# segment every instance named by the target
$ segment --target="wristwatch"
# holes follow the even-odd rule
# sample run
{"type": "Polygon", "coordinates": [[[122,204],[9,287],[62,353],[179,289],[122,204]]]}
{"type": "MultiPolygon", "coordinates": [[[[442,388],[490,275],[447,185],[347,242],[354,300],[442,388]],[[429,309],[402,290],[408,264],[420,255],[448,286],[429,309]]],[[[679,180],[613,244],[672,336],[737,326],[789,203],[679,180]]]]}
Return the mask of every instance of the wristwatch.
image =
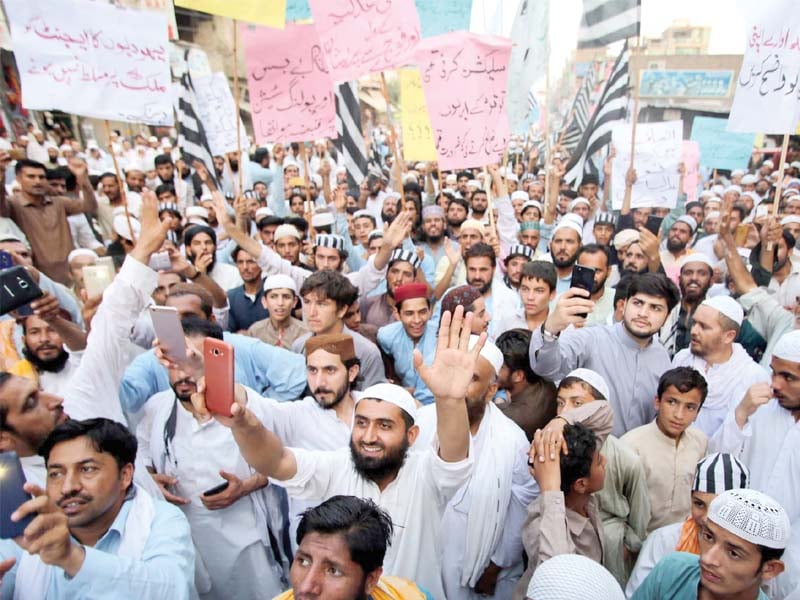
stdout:
{"type": "Polygon", "coordinates": [[[554,333],[556,334],[550,332],[545,329],[544,324],[542,324],[542,329],[541,329],[544,342],[554,342],[559,338],[560,333],[554,333]]]}

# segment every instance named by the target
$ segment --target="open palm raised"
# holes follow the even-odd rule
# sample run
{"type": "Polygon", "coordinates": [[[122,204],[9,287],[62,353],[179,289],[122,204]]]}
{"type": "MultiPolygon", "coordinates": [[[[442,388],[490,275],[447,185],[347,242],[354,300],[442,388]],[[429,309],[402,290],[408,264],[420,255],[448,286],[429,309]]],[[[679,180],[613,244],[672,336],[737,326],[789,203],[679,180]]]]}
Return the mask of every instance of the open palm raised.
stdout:
{"type": "Polygon", "coordinates": [[[468,313],[465,318],[463,306],[457,306],[452,316],[449,311],[442,314],[436,352],[433,362],[430,366],[425,365],[419,349],[414,349],[414,364],[415,368],[436,399],[452,399],[463,400],[473,376],[475,364],[487,338],[486,333],[482,333],[478,341],[473,348],[469,349],[473,313],[468,313]]]}

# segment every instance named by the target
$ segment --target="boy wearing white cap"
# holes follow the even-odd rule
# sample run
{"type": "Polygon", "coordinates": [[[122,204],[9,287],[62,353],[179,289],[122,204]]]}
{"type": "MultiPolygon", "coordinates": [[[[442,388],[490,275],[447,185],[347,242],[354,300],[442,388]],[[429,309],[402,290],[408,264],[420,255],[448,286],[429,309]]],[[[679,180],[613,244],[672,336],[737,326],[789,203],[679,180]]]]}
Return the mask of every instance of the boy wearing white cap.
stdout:
{"type": "MultiPolygon", "coordinates": [[[[463,316],[463,308],[459,307],[452,316],[447,312],[442,316],[436,357],[430,367],[423,363],[421,354],[415,352],[415,366],[436,399],[437,423],[437,445],[410,452],[420,432],[416,422],[417,403],[405,389],[392,384],[377,384],[364,391],[357,399],[349,448],[325,452],[287,448],[246,406],[246,391],[238,385],[231,418],[216,416],[221,423],[231,428],[244,458],[259,472],[281,482],[289,494],[296,497],[323,500],[336,495],[352,495],[371,499],[388,510],[393,522],[402,525],[395,528],[390,549],[384,563],[384,572],[415,580],[438,600],[445,600],[441,577],[441,521],[447,503],[472,474],[473,461],[467,407],[464,400],[473,377],[477,360],[486,338],[485,334],[469,349],[472,315],[463,316]]],[[[203,394],[192,397],[199,412],[207,414],[203,394]]]]}
{"type": "Polygon", "coordinates": [[[713,500],[709,508],[707,519],[699,535],[700,556],[680,552],[669,555],[661,561],[632,596],[632,600],[643,600],[667,598],[674,600],[693,600],[697,599],[718,600],[733,598],[740,600],[767,600],[768,596],[759,588],[762,584],[773,579],[784,571],[784,564],[781,558],[787,545],[791,527],[787,513],[773,498],[754,490],[740,489],[726,491],[713,500]]]}
{"type": "MultiPolygon", "coordinates": [[[[522,572],[521,533],[526,507],[534,498],[536,489],[527,467],[528,441],[522,429],[504,414],[492,401],[497,391],[497,379],[504,363],[503,355],[497,346],[487,340],[475,364],[473,379],[465,394],[475,464],[473,477],[455,495],[445,510],[442,526],[448,535],[444,544],[443,569],[444,588],[447,599],[477,600],[481,598],[509,599],[522,572]]],[[[418,411],[417,418],[420,429],[419,445],[426,446],[434,442],[437,424],[436,408],[429,404],[418,411]]],[[[478,336],[471,335],[470,348],[478,342],[478,336]]]]}
{"type": "Polygon", "coordinates": [[[711,438],[721,425],[727,413],[740,402],[748,388],[757,383],[769,381],[768,373],[751,358],[740,344],[734,342],[744,319],[743,308],[730,296],[716,296],[704,300],[693,314],[690,347],[677,353],[672,362],[673,367],[684,366],[693,367],[704,375],[708,383],[708,396],[694,425],[711,438]]]}
{"type": "Polygon", "coordinates": [[[303,322],[293,317],[292,312],[297,302],[297,289],[294,281],[290,276],[278,274],[267,277],[263,284],[263,295],[261,299],[264,308],[269,311],[269,316],[252,324],[248,330],[247,335],[257,338],[266,343],[280,347],[291,349],[293,343],[309,331],[303,322]]]}

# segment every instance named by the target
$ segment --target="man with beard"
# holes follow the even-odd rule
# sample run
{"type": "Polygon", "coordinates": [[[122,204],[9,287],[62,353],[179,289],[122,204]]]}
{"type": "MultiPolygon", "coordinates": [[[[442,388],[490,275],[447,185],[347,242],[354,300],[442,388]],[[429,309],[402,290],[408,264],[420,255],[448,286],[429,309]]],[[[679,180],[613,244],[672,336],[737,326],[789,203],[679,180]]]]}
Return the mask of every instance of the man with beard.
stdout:
{"type": "Polygon", "coordinates": [[[581,245],[582,227],[575,222],[568,219],[562,219],[553,231],[553,235],[550,245],[550,255],[558,275],[556,290],[558,296],[569,290],[571,281],[573,265],[574,265],[581,245]]]}
{"type": "Polygon", "coordinates": [[[420,404],[431,404],[434,399],[431,393],[414,368],[413,361],[413,352],[415,348],[419,349],[426,361],[432,360],[436,346],[436,320],[432,318],[431,304],[428,287],[421,283],[409,283],[395,288],[393,306],[397,322],[385,325],[378,330],[377,337],[378,344],[388,364],[390,373],[394,374],[420,404]]]}
{"type": "MultiPolygon", "coordinates": [[[[379,219],[383,210],[387,194],[384,189],[384,183],[380,175],[371,172],[368,177],[367,184],[368,193],[363,208],[367,210],[377,218],[375,219],[379,219]]],[[[378,227],[382,228],[383,224],[382,221],[378,223],[378,227]]]]}
{"type": "MultiPolygon", "coordinates": [[[[503,353],[493,344],[487,341],[480,353],[465,398],[475,464],[473,477],[453,498],[445,510],[442,526],[447,535],[444,551],[442,576],[447,600],[476,600],[480,598],[509,599],[523,570],[523,559],[520,551],[522,527],[528,506],[535,496],[536,486],[528,471],[527,458],[529,443],[520,427],[500,410],[493,401],[498,388],[498,378],[504,364],[503,353]]],[[[436,407],[429,405],[418,410],[420,433],[417,443],[424,447],[434,442],[437,422],[436,407]]],[[[475,344],[479,338],[473,335],[469,343],[475,344]]]]}
{"type": "Polygon", "coordinates": [[[490,339],[495,339],[502,331],[498,330],[497,326],[501,321],[495,317],[504,314],[514,313],[520,306],[519,295],[508,288],[500,279],[495,277],[496,261],[494,250],[490,245],[483,243],[474,244],[465,254],[464,259],[467,276],[467,284],[478,290],[483,298],[488,312],[492,318],[488,331],[490,339]]]}
{"type": "Polygon", "coordinates": [[[690,343],[690,320],[696,309],[705,298],[712,283],[713,273],[713,263],[710,258],[699,252],[685,255],[679,262],[678,267],[679,278],[678,282],[681,295],[681,302],[673,310],[664,325],[660,334],[660,340],[671,356],[688,347],[690,343]]]}
{"type": "MultiPolygon", "coordinates": [[[[217,235],[214,229],[208,226],[196,224],[186,228],[184,232],[183,241],[187,258],[198,272],[206,274],[226,292],[243,285],[243,281],[236,267],[217,261],[217,235]]],[[[244,252],[250,252],[246,248],[244,252]]]]}
{"type": "MultiPolygon", "coordinates": [[[[103,195],[107,201],[102,201],[98,202],[97,219],[103,235],[107,239],[112,239],[113,225],[114,209],[123,206],[123,200],[119,180],[114,173],[104,173],[99,177],[99,181],[103,195]]],[[[139,193],[130,190],[125,193],[125,198],[130,214],[137,217],[140,213],[141,197],[139,193]]]]}
{"type": "Polygon", "coordinates": [[[444,245],[445,233],[445,214],[442,208],[437,205],[429,205],[422,208],[422,240],[418,245],[424,252],[428,256],[437,264],[445,255],[444,245]]]}
{"type": "Polygon", "coordinates": [[[460,286],[466,283],[466,270],[464,259],[467,251],[474,245],[485,241],[485,233],[483,224],[473,219],[468,219],[461,224],[457,245],[450,240],[444,242],[445,255],[437,264],[434,278],[435,284],[435,298],[441,298],[451,287],[460,286]]]}
{"type": "MultiPolygon", "coordinates": [[[[280,522],[276,523],[269,515],[280,514],[282,497],[275,486],[268,486],[266,477],[253,472],[241,456],[230,430],[215,421],[200,421],[192,406],[191,397],[197,390],[197,381],[202,375],[203,343],[206,338],[222,340],[223,332],[218,325],[194,316],[189,316],[181,320],[189,357],[187,364],[169,368],[170,389],[160,392],[148,399],[144,416],[137,429],[139,447],[151,475],[161,488],[167,501],[181,508],[189,522],[198,559],[195,565],[195,579],[201,599],[244,598],[275,595],[282,589],[282,559],[288,564],[289,548],[283,548],[283,555],[274,556],[280,545],[270,546],[270,538],[281,540],[280,522]],[[205,492],[227,482],[226,489],[210,494],[205,492]]],[[[248,405],[256,414],[263,415],[271,410],[270,402],[253,393],[248,405]]]]}
{"type": "Polygon", "coordinates": [[[750,260],[752,267],[752,274],[756,282],[766,287],[775,294],[776,300],[786,309],[793,311],[797,305],[797,298],[800,294],[800,269],[796,267],[791,258],[795,247],[796,240],[788,231],[784,231],[779,223],[771,220],[761,229],[761,241],[753,249],[750,256],[750,260]],[[766,251],[765,244],[773,243],[773,252],[766,251]]]}
{"type": "Polygon", "coordinates": [[[677,283],[680,269],[679,264],[681,259],[692,251],[688,249],[688,245],[691,241],[697,228],[697,223],[690,215],[682,215],[670,228],[667,236],[666,249],[660,253],[661,262],[668,277],[677,283]]]}
{"type": "Polygon", "coordinates": [[[474,191],[470,200],[471,213],[470,218],[482,221],[488,220],[487,214],[488,206],[488,199],[486,191],[479,189],[474,191]]]}
{"type": "Polygon", "coordinates": [[[15,509],[16,519],[32,516],[32,521],[16,541],[6,540],[0,556],[5,559],[0,567],[4,596],[27,600],[50,598],[165,598],[185,600],[196,596],[192,573],[195,560],[189,525],[178,509],[156,499],[135,482],[136,438],[122,425],[103,417],[83,421],[68,421],[57,426],[42,444],[41,454],[47,465],[47,483],[43,487],[26,482],[25,491],[35,497],[15,509]]]}
{"type": "Polygon", "coordinates": [[[605,286],[610,273],[609,254],[607,247],[595,243],[582,246],[578,252],[576,264],[594,269],[594,283],[590,298],[594,304],[594,308],[587,318],[585,325],[605,324],[613,310],[613,291],[605,286]]]}
{"type": "Polygon", "coordinates": [[[401,195],[397,192],[388,192],[384,200],[380,215],[383,224],[382,227],[385,228],[389,226],[404,208],[400,206],[401,195]]]}
{"type": "Polygon", "coordinates": [[[72,352],[78,352],[85,347],[86,335],[78,328],[63,320],[58,314],[57,301],[54,315],[51,310],[46,313],[47,320],[35,314],[22,319],[23,343],[22,353],[25,358],[11,369],[12,374],[25,376],[30,375],[37,382],[41,390],[57,395],[62,395],[73,377],[80,363],[80,355],[73,355],[64,348],[65,342],[60,333],[64,331],[71,338],[73,345],[76,341],[81,345],[75,346],[68,346],[72,352]]]}
{"type": "Polygon", "coordinates": [[[462,198],[453,198],[448,201],[446,212],[446,219],[448,227],[449,235],[452,239],[456,239],[460,238],[461,225],[468,219],[469,203],[462,198]]]}
{"type": "MultiPolygon", "coordinates": [[[[378,384],[366,389],[356,402],[349,448],[326,452],[289,448],[246,407],[246,392],[238,385],[231,418],[214,417],[232,429],[243,456],[254,469],[282,483],[290,495],[302,498],[327,499],[337,495],[352,495],[372,499],[389,512],[393,522],[403,524],[394,531],[390,553],[384,564],[386,572],[415,581],[430,592],[436,600],[444,600],[445,595],[441,580],[443,535],[442,518],[448,502],[471,477],[473,463],[467,407],[464,400],[474,376],[476,362],[485,342],[484,334],[470,350],[471,315],[464,316],[460,306],[453,316],[446,312],[441,319],[436,356],[431,366],[425,365],[421,353],[415,352],[415,367],[434,396],[437,415],[437,444],[409,452],[420,432],[416,422],[416,401],[404,388],[390,384],[378,384]]],[[[194,407],[208,415],[204,394],[193,395],[194,407]]]]}
{"type": "Polygon", "coordinates": [[[548,380],[558,380],[579,366],[598,372],[611,386],[609,401],[614,413],[614,434],[619,437],[629,430],[649,422],[655,417],[653,402],[661,374],[671,367],[669,357],[664,347],[653,338],[679,300],[679,293],[675,285],[663,275],[648,273],[634,276],[628,289],[622,322],[613,325],[581,327],[594,307],[587,291],[573,288],[563,294],[541,328],[533,332],[530,349],[531,366],[534,372],[548,380]]]}
{"type": "Polygon", "coordinates": [[[130,164],[126,170],[125,168],[125,182],[129,191],[135,192],[139,194],[143,192],[145,180],[145,176],[144,171],[141,170],[140,165],[136,165],[132,166],[130,164]]]}
{"type": "Polygon", "coordinates": [[[227,330],[236,333],[244,333],[254,323],[268,317],[268,312],[262,303],[263,293],[263,274],[254,257],[240,247],[235,247],[231,255],[235,263],[243,283],[242,285],[228,290],[227,297],[229,308],[228,315],[227,330]]]}
{"type": "MultiPolygon", "coordinates": [[[[414,252],[398,248],[393,251],[387,267],[386,280],[386,293],[375,296],[361,297],[360,302],[360,310],[364,323],[381,328],[397,320],[395,291],[398,287],[410,284],[416,279],[420,263],[419,257],[414,252]]],[[[427,289],[427,284],[421,284],[427,289]]]]}

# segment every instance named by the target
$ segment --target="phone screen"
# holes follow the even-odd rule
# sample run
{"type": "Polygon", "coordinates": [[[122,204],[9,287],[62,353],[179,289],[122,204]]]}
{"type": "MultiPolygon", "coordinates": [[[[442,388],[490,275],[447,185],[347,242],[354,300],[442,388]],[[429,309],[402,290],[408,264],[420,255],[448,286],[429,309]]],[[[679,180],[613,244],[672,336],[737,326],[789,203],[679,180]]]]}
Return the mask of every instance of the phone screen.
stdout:
{"type": "Polygon", "coordinates": [[[645,228],[649,230],[654,235],[658,236],[661,225],[663,218],[652,215],[648,217],[645,226],[645,228]]]}
{"type": "Polygon", "coordinates": [[[14,266],[13,258],[12,258],[11,254],[5,251],[0,251],[0,270],[10,268],[14,266]]]}
{"type": "MultiPolygon", "coordinates": [[[[591,294],[594,289],[594,278],[595,270],[594,268],[578,265],[574,265],[570,287],[584,290],[591,294]]],[[[588,312],[577,315],[583,318],[587,318],[588,312]]]]}
{"type": "Polygon", "coordinates": [[[21,505],[32,498],[24,491],[23,486],[26,480],[20,461],[16,453],[12,451],[0,453],[0,538],[8,539],[20,536],[30,522],[34,519],[36,515],[29,515],[17,522],[11,521],[11,514],[21,505]]]}

